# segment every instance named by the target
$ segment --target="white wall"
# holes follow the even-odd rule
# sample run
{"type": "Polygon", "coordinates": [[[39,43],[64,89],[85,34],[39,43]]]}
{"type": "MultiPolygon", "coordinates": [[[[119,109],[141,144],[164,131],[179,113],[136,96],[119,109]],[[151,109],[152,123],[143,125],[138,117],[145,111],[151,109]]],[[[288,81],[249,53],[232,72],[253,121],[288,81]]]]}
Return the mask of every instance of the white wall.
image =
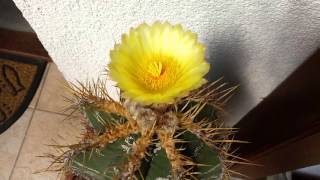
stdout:
{"type": "Polygon", "coordinates": [[[14,0],[16,4],[38,35],[41,41],[55,62],[68,80],[84,80],[97,77],[106,66],[109,58],[108,53],[122,33],[128,32],[129,28],[137,25],[144,21],[150,23],[156,20],[168,21],[174,23],[179,23],[199,34],[200,40],[208,45],[208,58],[213,64],[213,77],[224,75],[230,81],[241,84],[242,89],[241,94],[242,99],[235,107],[233,112],[237,120],[266,96],[309,55],[320,45],[320,0],[235,0],[231,1],[221,0],[81,0],[14,0]]]}

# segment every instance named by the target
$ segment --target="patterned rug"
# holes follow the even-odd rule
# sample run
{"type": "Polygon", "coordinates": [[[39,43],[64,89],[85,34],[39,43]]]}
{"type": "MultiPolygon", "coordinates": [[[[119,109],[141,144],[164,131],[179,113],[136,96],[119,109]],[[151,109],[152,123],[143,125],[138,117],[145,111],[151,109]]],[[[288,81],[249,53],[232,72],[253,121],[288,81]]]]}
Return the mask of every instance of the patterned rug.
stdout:
{"type": "Polygon", "coordinates": [[[45,60],[21,56],[0,52],[0,134],[9,128],[24,112],[27,108],[31,101],[39,85],[47,63],[45,60]]]}

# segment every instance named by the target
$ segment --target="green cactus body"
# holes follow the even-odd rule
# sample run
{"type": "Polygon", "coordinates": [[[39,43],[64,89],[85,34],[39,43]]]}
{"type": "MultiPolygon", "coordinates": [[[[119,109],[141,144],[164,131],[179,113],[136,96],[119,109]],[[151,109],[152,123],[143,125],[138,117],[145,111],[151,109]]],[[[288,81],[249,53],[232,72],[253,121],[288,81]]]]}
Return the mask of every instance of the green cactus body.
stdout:
{"type": "MultiPolygon", "coordinates": [[[[146,148],[141,153],[146,155],[137,159],[142,162],[134,169],[135,173],[129,173],[125,166],[131,162],[129,157],[132,152],[132,147],[144,132],[139,132],[135,134],[128,133],[128,136],[106,142],[75,152],[67,164],[67,168],[82,178],[89,179],[103,180],[108,179],[143,179],[147,180],[178,179],[217,179],[221,177],[222,171],[221,164],[217,150],[209,146],[196,135],[181,128],[178,132],[173,132],[173,135],[178,134],[176,140],[182,140],[174,144],[175,151],[188,160],[181,160],[172,158],[168,158],[167,153],[165,147],[160,145],[161,143],[155,132],[151,137],[153,143],[148,144],[146,148]],[[181,161],[182,164],[174,165],[172,161],[181,161]],[[176,166],[175,173],[172,166],[176,166]],[[181,167],[181,170],[176,169],[181,167]]],[[[95,106],[84,106],[83,109],[90,125],[94,130],[97,137],[113,127],[127,123],[127,119],[119,115],[104,111],[95,106]]],[[[141,112],[145,118],[150,119],[150,114],[146,113],[147,109],[140,107],[126,107],[132,108],[135,113],[134,117],[142,119],[141,112]]],[[[166,127],[167,125],[159,125],[159,129],[169,131],[173,130],[166,127]]],[[[207,107],[202,110],[201,116],[208,113],[207,107]]],[[[90,140],[86,143],[94,144],[94,140],[90,140]]],[[[169,127],[174,126],[169,123],[169,127]]],[[[127,131],[127,129],[122,129],[122,131],[127,131]]],[[[209,112],[210,116],[214,113],[209,112]]],[[[152,117],[156,114],[151,113],[152,117]]],[[[144,131],[148,128],[143,127],[144,131]]]]}

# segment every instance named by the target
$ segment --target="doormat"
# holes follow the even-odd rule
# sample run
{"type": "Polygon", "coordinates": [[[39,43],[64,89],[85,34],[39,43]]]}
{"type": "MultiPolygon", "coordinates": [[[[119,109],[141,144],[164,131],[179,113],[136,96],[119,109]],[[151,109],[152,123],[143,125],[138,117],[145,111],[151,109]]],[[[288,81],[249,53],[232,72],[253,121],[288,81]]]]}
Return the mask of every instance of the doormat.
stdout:
{"type": "Polygon", "coordinates": [[[43,76],[47,62],[39,58],[29,57],[0,52],[0,134],[7,130],[12,124],[18,120],[20,116],[24,113],[31,101],[34,96],[43,76]]]}

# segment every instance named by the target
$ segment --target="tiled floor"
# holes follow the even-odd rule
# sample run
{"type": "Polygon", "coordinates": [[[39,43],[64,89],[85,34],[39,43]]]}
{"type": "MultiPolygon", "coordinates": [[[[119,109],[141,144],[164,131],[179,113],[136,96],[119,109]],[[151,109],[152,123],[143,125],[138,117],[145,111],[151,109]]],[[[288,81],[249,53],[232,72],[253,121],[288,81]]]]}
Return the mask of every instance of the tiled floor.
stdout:
{"type": "Polygon", "coordinates": [[[26,111],[20,119],[7,131],[0,135],[0,180],[54,180],[58,179],[58,174],[54,172],[50,172],[36,173],[46,168],[50,162],[48,158],[38,157],[48,153],[56,154],[57,153],[55,149],[47,146],[51,144],[68,144],[76,142],[81,128],[79,120],[71,119],[73,120],[66,119],[67,113],[62,110],[68,105],[64,101],[64,96],[68,96],[64,87],[65,80],[57,68],[55,64],[51,63],[48,66],[40,86],[34,98],[26,111]]]}

